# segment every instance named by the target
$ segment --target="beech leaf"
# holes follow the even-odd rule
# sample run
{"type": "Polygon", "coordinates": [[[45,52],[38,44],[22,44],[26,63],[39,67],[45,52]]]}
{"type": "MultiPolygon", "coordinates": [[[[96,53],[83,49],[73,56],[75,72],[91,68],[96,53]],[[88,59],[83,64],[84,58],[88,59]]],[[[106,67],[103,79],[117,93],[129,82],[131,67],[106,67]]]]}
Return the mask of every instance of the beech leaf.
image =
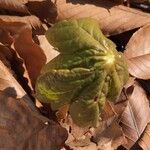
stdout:
{"type": "Polygon", "coordinates": [[[122,130],[118,123],[115,120],[111,125],[106,128],[99,136],[100,140],[98,143],[98,147],[103,150],[112,150],[116,149],[121,145],[126,143],[127,142],[125,138],[125,135],[124,135],[122,130]]]}
{"type": "Polygon", "coordinates": [[[24,97],[24,101],[26,101],[26,102],[29,106],[31,108],[35,111],[37,111],[37,110],[34,105],[33,103],[24,90],[13,76],[11,70],[6,67],[2,62],[0,59],[0,90],[3,91],[5,90],[5,93],[10,96],[12,97],[16,97],[19,98],[24,97]]]}
{"type": "MultiPolygon", "coordinates": [[[[32,15],[30,16],[23,16],[25,17],[16,16],[0,15],[0,26],[3,30],[4,28],[8,29],[13,27],[9,26],[12,24],[17,26],[17,25],[19,26],[23,24],[30,26],[30,28],[38,29],[42,30],[41,23],[41,21],[37,17],[32,15]]],[[[16,32],[16,27],[15,30],[16,32]]]]}
{"type": "Polygon", "coordinates": [[[138,83],[135,83],[133,92],[131,94],[129,90],[129,94],[127,91],[128,97],[128,101],[127,106],[122,114],[121,119],[121,125],[124,133],[128,141],[128,143],[124,145],[127,149],[130,149],[133,145],[139,138],[143,132],[147,124],[150,120],[150,109],[149,104],[145,91],[140,87],[138,83]]]}
{"type": "Polygon", "coordinates": [[[15,49],[18,53],[21,58],[23,58],[24,61],[30,78],[33,86],[34,87],[36,79],[39,74],[42,67],[46,62],[46,57],[43,51],[40,47],[40,46],[35,43],[32,39],[32,31],[29,29],[25,29],[15,38],[14,47],[15,49]]]}
{"type": "Polygon", "coordinates": [[[138,143],[141,147],[143,150],[149,150],[150,148],[150,143],[149,145],[150,139],[150,124],[149,122],[142,136],[138,142],[138,143]]]}
{"type": "Polygon", "coordinates": [[[101,28],[105,35],[112,35],[135,29],[144,25],[150,22],[150,14],[146,13],[143,12],[138,10],[123,6],[120,5],[116,6],[116,4],[109,1],[101,0],[93,0],[95,1],[87,0],[61,0],[57,0],[56,3],[56,4],[58,11],[58,20],[61,20],[71,18],[78,19],[76,18],[91,17],[96,19],[99,21],[101,28]]]}
{"type": "Polygon", "coordinates": [[[129,69],[130,74],[138,78],[143,79],[150,79],[150,44],[149,46],[150,40],[150,24],[149,24],[140,29],[135,33],[133,35],[127,45],[126,48],[125,54],[128,59],[128,63],[129,69]]]}
{"type": "Polygon", "coordinates": [[[16,99],[8,96],[2,92],[0,90],[0,144],[0,149],[7,150],[9,149],[14,150],[21,150],[25,149],[32,150],[42,150],[40,149],[49,150],[59,150],[63,145],[67,137],[67,133],[66,130],[61,127],[57,124],[44,117],[38,113],[32,111],[24,101],[23,99],[16,99]]]}
{"type": "Polygon", "coordinates": [[[17,12],[18,14],[31,15],[31,14],[36,16],[42,20],[43,21],[51,22],[55,21],[55,20],[57,16],[57,12],[56,7],[51,1],[52,0],[18,0],[20,1],[16,0],[1,0],[0,3],[0,9],[8,10],[10,13],[10,11],[14,13],[16,13],[17,12]]]}
{"type": "Polygon", "coordinates": [[[10,11],[10,10],[13,11],[19,12],[27,14],[29,14],[29,13],[26,6],[25,7],[25,3],[29,0],[18,0],[20,1],[16,0],[1,0],[0,3],[0,8],[2,9],[6,9],[10,11]]]}

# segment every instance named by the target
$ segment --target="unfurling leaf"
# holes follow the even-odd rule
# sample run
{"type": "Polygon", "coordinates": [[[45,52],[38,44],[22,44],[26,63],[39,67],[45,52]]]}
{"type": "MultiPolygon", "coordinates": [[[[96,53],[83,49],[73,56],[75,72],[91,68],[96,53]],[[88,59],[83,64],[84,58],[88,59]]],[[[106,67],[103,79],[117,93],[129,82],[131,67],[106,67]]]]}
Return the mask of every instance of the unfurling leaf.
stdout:
{"type": "Polygon", "coordinates": [[[123,86],[128,79],[128,73],[127,68],[126,61],[124,57],[121,53],[117,52],[115,44],[103,35],[96,20],[89,18],[82,18],[84,19],[72,20],[65,20],[58,23],[51,28],[46,32],[46,36],[51,45],[55,47],[60,54],[46,65],[42,70],[40,75],[37,81],[36,88],[36,95],[42,102],[51,103],[52,109],[55,110],[66,104],[70,106],[70,113],[75,123],[80,126],[96,126],[102,109],[105,102],[106,98],[112,101],[115,101],[121,91],[123,86]]]}

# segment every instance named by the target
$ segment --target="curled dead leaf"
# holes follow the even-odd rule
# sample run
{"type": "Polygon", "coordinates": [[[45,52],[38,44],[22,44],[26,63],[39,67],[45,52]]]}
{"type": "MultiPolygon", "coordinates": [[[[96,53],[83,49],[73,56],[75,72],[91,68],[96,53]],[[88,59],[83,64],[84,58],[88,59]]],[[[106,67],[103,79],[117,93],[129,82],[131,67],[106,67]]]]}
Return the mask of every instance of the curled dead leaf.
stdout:
{"type": "Polygon", "coordinates": [[[32,101],[28,96],[24,90],[13,76],[11,71],[3,64],[1,60],[0,61],[0,89],[1,91],[5,91],[6,94],[12,97],[15,97],[19,98],[24,97],[24,100],[32,110],[37,111],[37,110],[32,101]]]}
{"type": "Polygon", "coordinates": [[[11,68],[10,60],[11,62],[13,58],[13,54],[11,50],[7,47],[0,43],[0,59],[4,64],[6,66],[9,68],[11,68]]]}
{"type": "Polygon", "coordinates": [[[149,150],[150,148],[150,143],[149,145],[150,137],[150,124],[149,122],[142,136],[138,142],[138,143],[141,147],[143,150],[149,150]]]}
{"type": "Polygon", "coordinates": [[[150,79],[150,45],[149,47],[150,39],[150,24],[149,24],[140,29],[135,33],[134,34],[131,38],[126,47],[126,49],[125,54],[128,59],[128,63],[129,69],[130,74],[138,78],[143,79],[150,79]]]}
{"type": "Polygon", "coordinates": [[[6,30],[0,28],[0,42],[5,45],[11,45],[13,42],[13,40],[10,34],[11,33],[6,30]]]}
{"type": "Polygon", "coordinates": [[[139,82],[143,88],[147,93],[147,95],[149,98],[150,101],[150,79],[148,80],[139,80],[139,82]]]}
{"type": "MultiPolygon", "coordinates": [[[[145,92],[142,88],[138,83],[135,83],[134,88],[132,94],[131,94],[129,90],[128,101],[127,106],[122,114],[120,121],[121,125],[122,128],[125,135],[127,139],[128,143],[123,146],[127,148],[128,149],[130,149],[139,138],[143,132],[147,124],[150,120],[150,109],[148,100],[145,92]]],[[[128,92],[127,93],[128,95],[128,92]]]]}
{"type": "Polygon", "coordinates": [[[32,111],[24,101],[24,99],[17,99],[10,97],[2,92],[0,90],[0,135],[1,133],[0,140],[0,149],[7,150],[9,149],[14,150],[21,150],[25,149],[32,150],[42,150],[40,149],[49,150],[58,150],[62,147],[64,143],[67,138],[67,134],[66,130],[54,122],[44,117],[38,113],[32,111]]]}
{"type": "Polygon", "coordinates": [[[46,62],[46,58],[44,53],[42,49],[32,40],[32,31],[29,29],[24,29],[15,39],[14,46],[15,50],[16,50],[21,58],[23,58],[24,61],[30,78],[31,80],[32,85],[34,88],[35,82],[37,78],[40,73],[40,71],[43,66],[46,62]]]}
{"type": "Polygon", "coordinates": [[[32,1],[28,1],[28,3],[26,3],[26,5],[30,13],[35,15],[41,19],[42,21],[46,21],[48,23],[54,22],[56,19],[57,15],[57,11],[56,7],[52,1],[50,0],[36,0],[32,1]]]}
{"type": "Polygon", "coordinates": [[[35,16],[23,16],[25,17],[16,16],[0,15],[0,28],[5,29],[9,31],[8,29],[11,29],[16,32],[17,28],[13,29],[14,28],[9,25],[14,25],[14,27],[18,27],[17,26],[22,29],[22,25],[29,26],[31,28],[38,30],[43,30],[41,24],[40,19],[35,16]]]}
{"type": "Polygon", "coordinates": [[[19,12],[27,14],[29,13],[26,6],[25,7],[25,3],[29,0],[20,0],[18,1],[14,0],[4,0],[0,1],[0,7],[1,9],[5,9],[11,11],[9,10],[19,12]]]}
{"type": "Polygon", "coordinates": [[[111,125],[106,128],[99,136],[100,140],[98,143],[98,146],[100,150],[112,150],[116,149],[121,145],[126,143],[127,142],[125,138],[125,135],[124,135],[122,130],[118,123],[115,120],[111,125]]]}
{"type": "Polygon", "coordinates": [[[59,0],[55,2],[58,10],[58,20],[60,20],[70,18],[76,18],[91,17],[96,19],[99,21],[101,28],[106,35],[112,35],[120,33],[134,29],[142,26],[150,22],[150,14],[149,14],[133,9],[124,6],[118,5],[120,6],[116,6],[116,4],[109,1],[101,0],[92,1],[88,0],[81,0],[83,1],[78,0],[74,1],[72,0],[66,1],[68,0],[59,0]]]}
{"type": "MultiPolygon", "coordinates": [[[[26,92],[31,95],[31,90],[33,90],[32,85],[31,87],[31,82],[26,68],[24,64],[24,63],[23,59],[19,57],[19,56],[13,49],[8,46],[6,46],[0,43],[0,59],[3,63],[8,69],[13,76],[15,76],[15,77],[18,81],[23,87],[26,92]]],[[[4,37],[5,41],[7,38],[5,39],[4,37]]]]}
{"type": "Polygon", "coordinates": [[[20,1],[14,0],[3,0],[1,1],[0,2],[0,9],[10,11],[14,13],[15,12],[17,12],[16,14],[17,16],[17,13],[19,14],[28,15],[34,15],[41,19],[43,21],[45,21],[49,23],[52,22],[54,22],[57,16],[57,10],[55,6],[51,1],[52,0],[18,0],[20,1]]]}

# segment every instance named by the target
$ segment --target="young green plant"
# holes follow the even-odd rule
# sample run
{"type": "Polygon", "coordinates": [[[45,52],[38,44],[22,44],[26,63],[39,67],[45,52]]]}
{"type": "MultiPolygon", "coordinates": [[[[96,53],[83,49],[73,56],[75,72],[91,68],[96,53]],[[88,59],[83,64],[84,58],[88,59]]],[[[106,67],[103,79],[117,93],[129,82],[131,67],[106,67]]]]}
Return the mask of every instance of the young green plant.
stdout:
{"type": "Polygon", "coordinates": [[[99,121],[100,115],[106,100],[106,99],[115,102],[122,89],[124,85],[128,79],[128,71],[126,61],[122,53],[116,50],[116,45],[110,40],[103,35],[96,20],[89,18],[83,18],[81,19],[77,19],[65,20],[57,23],[46,32],[46,37],[51,45],[60,53],[57,57],[44,66],[38,79],[36,85],[36,94],[39,100],[46,103],[50,103],[53,110],[57,110],[61,107],[65,105],[69,105],[69,112],[73,120],[78,126],[83,127],[97,126],[99,121]]]}

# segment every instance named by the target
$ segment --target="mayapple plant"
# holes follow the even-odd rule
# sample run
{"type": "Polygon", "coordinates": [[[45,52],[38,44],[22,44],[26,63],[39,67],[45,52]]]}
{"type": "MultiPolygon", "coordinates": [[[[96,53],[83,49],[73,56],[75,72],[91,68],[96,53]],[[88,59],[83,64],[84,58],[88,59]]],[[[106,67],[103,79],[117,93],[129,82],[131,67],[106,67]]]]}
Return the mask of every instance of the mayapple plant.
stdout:
{"type": "Polygon", "coordinates": [[[122,53],[116,50],[116,45],[110,40],[103,35],[96,20],[91,18],[83,18],[75,20],[77,19],[64,20],[57,23],[46,32],[46,37],[51,45],[58,51],[61,53],[51,61],[44,66],[39,77],[38,77],[36,85],[36,95],[41,102],[50,103],[52,110],[57,110],[61,107],[65,105],[69,105],[69,112],[75,124],[81,127],[94,127],[98,125],[99,120],[101,112],[105,103],[106,99],[110,101],[115,102],[122,89],[124,85],[127,81],[129,76],[126,61],[122,53]]]}

